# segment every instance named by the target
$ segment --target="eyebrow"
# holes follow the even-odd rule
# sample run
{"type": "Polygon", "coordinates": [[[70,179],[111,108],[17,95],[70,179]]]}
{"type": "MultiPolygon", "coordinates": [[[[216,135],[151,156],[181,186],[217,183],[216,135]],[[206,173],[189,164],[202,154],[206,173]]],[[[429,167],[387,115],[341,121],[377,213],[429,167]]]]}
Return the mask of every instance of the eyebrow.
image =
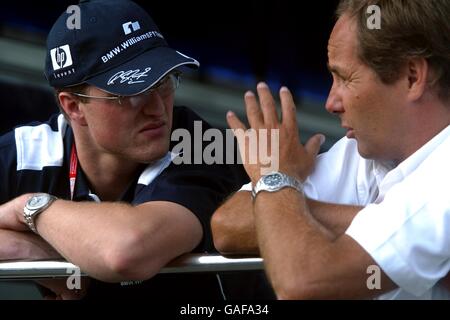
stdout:
{"type": "Polygon", "coordinates": [[[344,74],[343,70],[339,67],[335,65],[331,66],[328,61],[327,63],[327,67],[330,72],[333,73],[337,74],[339,77],[344,78],[344,74]]]}

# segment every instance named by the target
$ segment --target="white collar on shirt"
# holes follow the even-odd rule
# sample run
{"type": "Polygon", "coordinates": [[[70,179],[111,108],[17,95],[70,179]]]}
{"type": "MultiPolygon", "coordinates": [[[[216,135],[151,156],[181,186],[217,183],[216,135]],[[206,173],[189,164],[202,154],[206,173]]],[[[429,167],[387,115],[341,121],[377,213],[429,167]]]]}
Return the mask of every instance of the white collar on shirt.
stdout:
{"type": "Polygon", "coordinates": [[[420,164],[426,159],[445,141],[450,138],[450,125],[449,125],[414,153],[402,162],[396,167],[391,163],[375,161],[374,162],[373,172],[376,179],[379,191],[378,196],[375,202],[378,203],[382,201],[386,192],[395,184],[401,181],[419,167],[420,164]]]}

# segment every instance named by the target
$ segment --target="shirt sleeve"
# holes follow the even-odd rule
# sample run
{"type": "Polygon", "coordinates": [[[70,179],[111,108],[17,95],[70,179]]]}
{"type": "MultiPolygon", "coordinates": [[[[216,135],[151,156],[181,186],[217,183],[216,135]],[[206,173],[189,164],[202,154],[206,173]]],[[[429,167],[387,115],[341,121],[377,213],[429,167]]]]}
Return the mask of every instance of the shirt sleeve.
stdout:
{"type": "Polygon", "coordinates": [[[234,167],[229,165],[177,165],[171,164],[168,168],[161,173],[152,183],[141,190],[133,202],[133,204],[137,204],[152,201],[167,201],[179,204],[187,208],[195,214],[203,226],[204,235],[202,243],[197,247],[195,251],[206,251],[213,250],[211,230],[210,229],[210,218],[215,210],[225,199],[229,194],[238,189],[242,180],[235,179],[234,167]]]}
{"type": "Polygon", "coordinates": [[[433,188],[419,188],[427,182],[415,183],[412,176],[410,182],[397,184],[388,191],[383,201],[378,204],[371,204],[357,214],[346,233],[361,245],[373,258],[390,278],[401,288],[414,295],[419,296],[431,288],[438,280],[446,275],[450,269],[450,199],[447,194],[449,188],[442,188],[439,183],[433,188]]]}
{"type": "Polygon", "coordinates": [[[10,132],[0,137],[0,201],[0,205],[12,199],[16,195],[15,193],[17,188],[15,188],[16,182],[16,151],[13,132],[10,132]]]}
{"type": "Polygon", "coordinates": [[[304,191],[307,197],[315,200],[332,203],[351,204],[355,205],[360,204],[360,200],[358,176],[362,159],[359,155],[357,149],[356,141],[345,137],[340,140],[328,151],[318,156],[314,170],[305,182],[304,187],[304,191]]]}
{"type": "Polygon", "coordinates": [[[247,191],[251,192],[252,190],[252,183],[250,182],[246,184],[245,184],[241,187],[239,191],[247,191]]]}

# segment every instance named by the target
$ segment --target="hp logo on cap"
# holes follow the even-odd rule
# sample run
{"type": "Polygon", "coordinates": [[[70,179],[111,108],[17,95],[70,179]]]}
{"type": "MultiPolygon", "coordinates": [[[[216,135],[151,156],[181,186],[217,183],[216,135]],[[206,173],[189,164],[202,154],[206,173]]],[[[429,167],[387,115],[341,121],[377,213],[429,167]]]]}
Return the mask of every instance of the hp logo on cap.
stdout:
{"type": "Polygon", "coordinates": [[[55,71],[72,65],[73,63],[70,50],[69,45],[64,45],[50,50],[50,55],[52,62],[54,72],[55,71]]]}

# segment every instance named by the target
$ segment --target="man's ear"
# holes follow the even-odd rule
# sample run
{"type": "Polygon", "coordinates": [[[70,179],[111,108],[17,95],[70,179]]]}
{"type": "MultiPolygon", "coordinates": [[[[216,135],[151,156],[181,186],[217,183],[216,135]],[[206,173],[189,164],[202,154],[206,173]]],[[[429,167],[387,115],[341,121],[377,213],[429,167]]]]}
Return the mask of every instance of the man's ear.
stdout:
{"type": "Polygon", "coordinates": [[[80,100],[75,97],[71,94],[67,92],[61,92],[57,95],[61,106],[69,118],[72,123],[76,123],[81,126],[86,126],[87,124],[84,114],[80,106],[80,100]]]}
{"type": "Polygon", "coordinates": [[[408,80],[408,97],[410,101],[415,101],[421,98],[427,89],[427,85],[429,80],[429,64],[425,58],[410,58],[407,63],[407,69],[406,69],[408,80]]]}

